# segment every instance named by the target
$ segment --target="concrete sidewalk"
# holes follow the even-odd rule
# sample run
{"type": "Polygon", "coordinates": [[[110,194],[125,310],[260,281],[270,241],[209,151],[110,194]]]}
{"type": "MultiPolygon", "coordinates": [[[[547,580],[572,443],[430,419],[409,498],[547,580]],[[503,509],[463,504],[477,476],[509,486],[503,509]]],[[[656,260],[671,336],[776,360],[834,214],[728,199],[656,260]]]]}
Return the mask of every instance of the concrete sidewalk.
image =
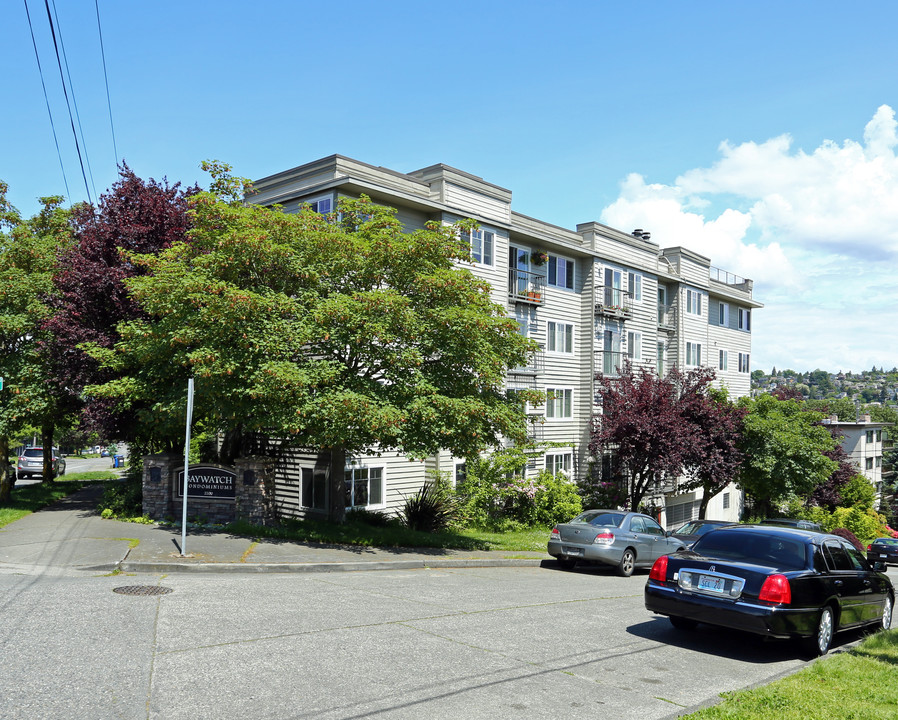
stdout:
{"type": "Polygon", "coordinates": [[[100,519],[95,510],[102,487],[93,486],[0,529],[0,571],[34,573],[50,568],[98,572],[120,571],[135,573],[213,572],[218,573],[281,572],[316,572],[453,567],[537,566],[550,559],[546,553],[362,547],[358,546],[334,546],[263,539],[258,541],[222,533],[188,530],[185,556],[181,555],[181,529],[100,519]]]}

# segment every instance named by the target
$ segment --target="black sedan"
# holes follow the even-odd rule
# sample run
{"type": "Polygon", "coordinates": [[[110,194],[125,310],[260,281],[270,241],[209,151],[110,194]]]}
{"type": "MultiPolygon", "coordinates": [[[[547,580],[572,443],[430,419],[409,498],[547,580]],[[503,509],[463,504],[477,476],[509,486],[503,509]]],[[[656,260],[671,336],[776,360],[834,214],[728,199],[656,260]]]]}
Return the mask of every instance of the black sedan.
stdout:
{"type": "Polygon", "coordinates": [[[688,546],[692,545],[697,539],[709,531],[720,527],[733,524],[731,521],[715,520],[691,520],[670,533],[672,537],[676,538],[684,542],[688,546]]]}
{"type": "Polygon", "coordinates": [[[835,632],[864,625],[885,629],[890,628],[895,592],[882,563],[870,564],[854,546],[837,536],[809,531],[753,525],[741,525],[718,529],[704,535],[687,551],[660,557],[653,566],[644,591],[646,609],[667,616],[675,628],[691,629],[701,622],[746,631],[773,638],[800,638],[812,655],[823,655],[829,650],[835,632]]]}
{"type": "Polygon", "coordinates": [[[898,563],[898,539],[882,537],[877,539],[867,547],[867,558],[869,562],[898,563]]]}

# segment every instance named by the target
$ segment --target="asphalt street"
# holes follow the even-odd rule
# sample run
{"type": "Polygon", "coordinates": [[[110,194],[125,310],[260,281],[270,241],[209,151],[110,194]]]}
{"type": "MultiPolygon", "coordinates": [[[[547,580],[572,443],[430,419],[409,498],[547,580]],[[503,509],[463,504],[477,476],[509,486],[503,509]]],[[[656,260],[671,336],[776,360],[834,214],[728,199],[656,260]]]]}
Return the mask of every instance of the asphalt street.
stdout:
{"type": "Polygon", "coordinates": [[[644,611],[642,596],[645,574],[623,579],[598,570],[559,571],[547,560],[543,567],[431,569],[333,573],[110,575],[58,569],[38,574],[1,573],[3,670],[0,674],[0,716],[7,719],[144,718],[164,719],[403,718],[668,718],[715,699],[722,692],[767,682],[806,665],[795,647],[705,626],[690,634],[674,630],[667,620],[644,611]],[[123,587],[171,590],[164,595],[127,595],[114,591],[123,587]]]}
{"type": "MultiPolygon", "coordinates": [[[[724,692],[762,684],[808,665],[795,645],[704,626],[684,633],[643,608],[644,571],[626,579],[596,567],[563,571],[544,554],[344,547],[247,539],[214,532],[190,535],[188,556],[178,553],[179,532],[172,528],[103,520],[94,513],[99,488],[91,488],[0,529],[0,718],[7,720],[203,719],[238,718],[249,720],[390,718],[540,719],[547,718],[668,719],[714,701],[724,692]]],[[[836,636],[835,653],[861,638],[858,634],[836,636]]]]}

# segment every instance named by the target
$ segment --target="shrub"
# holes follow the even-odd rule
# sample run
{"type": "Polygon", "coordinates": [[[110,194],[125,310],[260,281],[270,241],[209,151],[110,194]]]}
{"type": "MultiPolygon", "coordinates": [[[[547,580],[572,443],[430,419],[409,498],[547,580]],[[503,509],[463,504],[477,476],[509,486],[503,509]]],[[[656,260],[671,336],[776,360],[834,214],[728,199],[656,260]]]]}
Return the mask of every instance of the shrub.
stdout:
{"type": "Polygon", "coordinates": [[[534,497],[534,502],[536,513],[536,521],[540,524],[549,526],[561,522],[566,522],[582,512],[583,508],[582,501],[575,483],[562,474],[556,475],[543,470],[538,477],[539,486],[534,497]]]}
{"type": "Polygon", "coordinates": [[[426,532],[437,532],[445,529],[457,522],[460,513],[458,499],[440,481],[428,481],[413,495],[406,498],[400,514],[403,523],[408,529],[426,532]]]}
{"type": "Polygon", "coordinates": [[[486,458],[478,458],[468,462],[466,478],[455,489],[460,498],[462,519],[469,525],[496,530],[515,530],[536,525],[549,525],[568,520],[582,511],[582,503],[575,484],[564,476],[542,471],[535,477],[525,477],[527,463],[535,451],[513,448],[498,452],[486,458]]]}
{"type": "Polygon", "coordinates": [[[373,527],[387,527],[393,524],[393,519],[386,514],[381,512],[364,508],[353,508],[346,512],[346,521],[349,523],[363,524],[373,527]]]}
{"type": "Polygon", "coordinates": [[[133,476],[129,476],[124,480],[107,483],[103,494],[98,505],[98,509],[102,517],[127,518],[139,517],[143,515],[142,498],[142,478],[133,476]]]}
{"type": "Polygon", "coordinates": [[[870,508],[864,509],[857,506],[850,508],[837,508],[824,523],[824,529],[831,532],[835,529],[842,528],[849,530],[856,536],[866,542],[886,534],[884,518],[870,508]]]}

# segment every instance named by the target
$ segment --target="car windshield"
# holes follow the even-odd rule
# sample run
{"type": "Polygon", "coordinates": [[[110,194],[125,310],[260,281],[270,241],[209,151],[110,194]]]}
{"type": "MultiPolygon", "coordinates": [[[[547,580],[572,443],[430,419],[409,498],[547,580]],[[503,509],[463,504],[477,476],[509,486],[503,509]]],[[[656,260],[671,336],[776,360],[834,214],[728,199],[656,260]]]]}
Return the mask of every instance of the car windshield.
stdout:
{"type": "Polygon", "coordinates": [[[689,535],[697,534],[702,525],[701,523],[697,522],[688,522],[676,530],[675,529],[674,534],[689,535]]]}
{"type": "Polygon", "coordinates": [[[703,524],[696,528],[693,534],[701,536],[714,529],[721,526],[714,524],[703,524]]]}
{"type": "Polygon", "coordinates": [[[721,529],[716,532],[706,534],[698,540],[692,548],[694,552],[709,557],[779,568],[785,570],[795,570],[805,568],[807,564],[805,546],[799,541],[762,534],[751,534],[743,532],[721,529]]]}
{"type": "Polygon", "coordinates": [[[23,457],[42,457],[43,453],[42,448],[27,448],[23,453],[23,457]]]}
{"type": "Polygon", "coordinates": [[[589,524],[593,526],[608,527],[619,527],[625,516],[623,513],[596,511],[587,511],[571,520],[571,524],[589,524]]]}
{"type": "Polygon", "coordinates": [[[875,544],[884,545],[894,546],[898,546],[898,539],[890,538],[881,538],[874,540],[875,544]]]}

